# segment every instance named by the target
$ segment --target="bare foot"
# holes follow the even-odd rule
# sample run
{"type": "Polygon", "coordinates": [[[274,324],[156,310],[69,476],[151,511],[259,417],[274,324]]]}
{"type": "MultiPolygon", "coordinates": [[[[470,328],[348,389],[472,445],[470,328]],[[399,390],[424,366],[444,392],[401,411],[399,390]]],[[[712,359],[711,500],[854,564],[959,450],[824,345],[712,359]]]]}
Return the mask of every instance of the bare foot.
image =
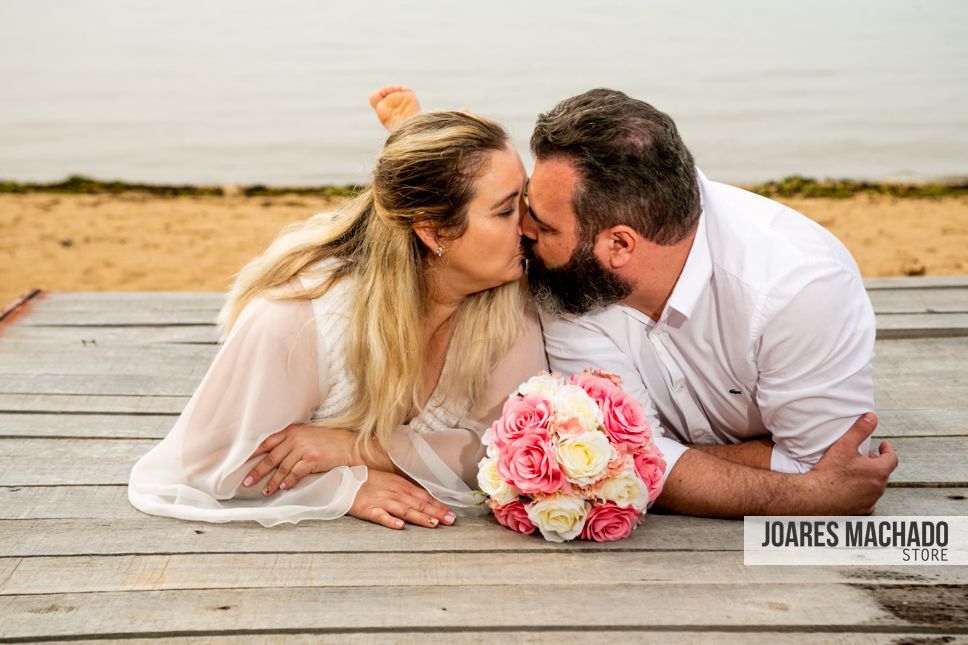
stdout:
{"type": "Polygon", "coordinates": [[[382,125],[389,131],[393,131],[405,120],[417,114],[421,111],[420,105],[415,93],[408,86],[398,85],[388,85],[374,91],[369,96],[369,101],[382,125]]]}

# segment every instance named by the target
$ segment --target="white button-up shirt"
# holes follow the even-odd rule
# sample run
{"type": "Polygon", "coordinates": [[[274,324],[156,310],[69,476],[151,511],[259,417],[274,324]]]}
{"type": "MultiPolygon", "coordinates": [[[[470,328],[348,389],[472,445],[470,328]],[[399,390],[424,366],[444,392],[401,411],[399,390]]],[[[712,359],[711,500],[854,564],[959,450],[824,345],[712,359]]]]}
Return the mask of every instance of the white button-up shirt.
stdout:
{"type": "Polygon", "coordinates": [[[781,204],[734,187],[709,181],[698,170],[702,207],[696,235],[683,270],[657,322],[632,307],[617,305],[578,316],[542,317],[551,369],[570,374],[591,366],[619,374],[625,390],[643,405],[668,466],[666,476],[690,444],[729,444],[769,435],[773,439],[772,470],[793,473],[807,472],[860,415],[874,409],[872,366],[875,335],[875,317],[856,264],[847,249],[826,229],[781,204]]]}

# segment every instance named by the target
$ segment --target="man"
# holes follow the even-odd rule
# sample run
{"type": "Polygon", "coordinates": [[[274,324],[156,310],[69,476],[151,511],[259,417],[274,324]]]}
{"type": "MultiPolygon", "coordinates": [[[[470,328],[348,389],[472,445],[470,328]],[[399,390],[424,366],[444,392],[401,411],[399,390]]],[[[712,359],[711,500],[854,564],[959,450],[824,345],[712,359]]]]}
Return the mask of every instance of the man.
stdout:
{"type": "Polygon", "coordinates": [[[651,106],[615,91],[598,89],[567,100],[539,118],[531,143],[536,162],[528,190],[530,216],[521,225],[531,251],[529,278],[541,308],[551,369],[569,374],[593,366],[619,374],[625,390],[642,402],[668,464],[664,492],[655,503],[674,512],[708,516],[871,513],[898,461],[887,441],[878,455],[866,449],[874,428],[872,366],[875,319],[858,270],[848,251],[825,229],[776,202],[707,179],[698,171],[671,118],[651,106]]]}

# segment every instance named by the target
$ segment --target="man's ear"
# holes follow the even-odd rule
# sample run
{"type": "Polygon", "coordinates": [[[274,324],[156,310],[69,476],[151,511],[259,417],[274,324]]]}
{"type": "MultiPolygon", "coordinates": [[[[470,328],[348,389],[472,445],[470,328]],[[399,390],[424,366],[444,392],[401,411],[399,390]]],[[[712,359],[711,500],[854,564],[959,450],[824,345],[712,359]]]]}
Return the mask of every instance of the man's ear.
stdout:
{"type": "Polygon", "coordinates": [[[431,253],[435,253],[440,244],[438,234],[438,229],[432,225],[430,221],[421,221],[413,224],[412,226],[415,233],[420,240],[431,253]]]}
{"type": "Polygon", "coordinates": [[[638,245],[638,235],[630,226],[618,225],[609,228],[599,234],[599,241],[596,245],[599,249],[599,258],[607,266],[613,269],[619,269],[630,262],[638,245]]]}

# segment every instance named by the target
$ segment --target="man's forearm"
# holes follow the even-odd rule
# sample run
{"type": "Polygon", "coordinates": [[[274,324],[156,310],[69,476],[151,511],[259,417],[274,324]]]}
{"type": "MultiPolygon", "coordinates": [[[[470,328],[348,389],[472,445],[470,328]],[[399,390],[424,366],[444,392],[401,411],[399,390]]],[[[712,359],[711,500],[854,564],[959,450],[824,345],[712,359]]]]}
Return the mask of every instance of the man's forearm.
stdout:
{"type": "Polygon", "coordinates": [[[733,463],[766,470],[771,468],[772,453],[774,444],[770,439],[759,439],[735,444],[690,444],[689,448],[695,449],[733,463]]]}
{"type": "Polygon", "coordinates": [[[662,493],[656,502],[658,507],[681,514],[710,517],[736,518],[748,515],[820,515],[829,513],[823,506],[823,499],[814,490],[813,481],[808,476],[779,473],[722,459],[703,450],[690,449],[680,457],[668,476],[662,493]]]}

